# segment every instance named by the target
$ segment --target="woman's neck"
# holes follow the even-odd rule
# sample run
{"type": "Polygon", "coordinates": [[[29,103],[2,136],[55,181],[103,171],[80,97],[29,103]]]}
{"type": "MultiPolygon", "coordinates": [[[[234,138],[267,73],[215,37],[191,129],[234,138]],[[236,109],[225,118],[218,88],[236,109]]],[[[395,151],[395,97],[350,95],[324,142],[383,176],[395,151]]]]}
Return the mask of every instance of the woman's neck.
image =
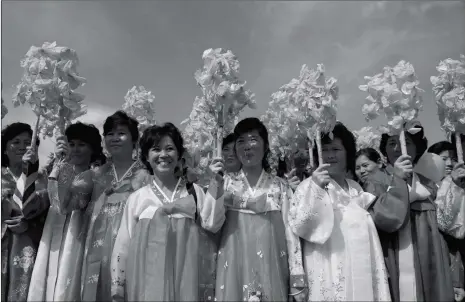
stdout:
{"type": "Polygon", "coordinates": [[[73,166],[75,167],[75,172],[80,173],[81,173],[89,169],[90,165],[91,164],[80,164],[82,165],[77,165],[73,166]]]}
{"type": "Polygon", "coordinates": [[[331,175],[331,177],[339,186],[345,190],[349,189],[348,188],[348,185],[346,179],[346,175],[344,174],[334,174],[336,175],[331,175]]]}
{"type": "Polygon", "coordinates": [[[8,166],[8,168],[14,176],[18,178],[21,175],[22,171],[22,162],[18,162],[20,163],[13,163],[8,166]]]}
{"type": "Polygon", "coordinates": [[[156,180],[158,184],[171,190],[173,190],[177,183],[178,179],[174,174],[175,173],[169,173],[165,174],[154,174],[155,176],[155,180],[156,180]]]}
{"type": "Polygon", "coordinates": [[[260,164],[259,166],[247,166],[249,167],[243,166],[242,169],[249,183],[252,187],[254,187],[258,181],[259,178],[262,172],[263,168],[260,164]]]}

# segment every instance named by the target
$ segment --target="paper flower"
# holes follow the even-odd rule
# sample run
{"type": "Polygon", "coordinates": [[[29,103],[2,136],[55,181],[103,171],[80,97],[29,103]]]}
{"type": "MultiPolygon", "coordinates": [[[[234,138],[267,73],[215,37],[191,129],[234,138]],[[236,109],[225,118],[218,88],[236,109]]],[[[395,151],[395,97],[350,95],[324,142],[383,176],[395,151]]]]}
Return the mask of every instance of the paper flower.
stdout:
{"type": "Polygon", "coordinates": [[[61,131],[73,120],[85,114],[86,112],[86,107],[82,102],[84,98],[83,94],[76,93],[74,90],[85,84],[85,79],[79,76],[76,70],[79,63],[75,50],[65,47],[56,46],[56,42],[50,43],[46,42],[40,47],[32,46],[21,61],[21,66],[24,70],[23,76],[13,96],[13,103],[15,107],[28,103],[32,108],[35,114],[42,117],[39,129],[43,136],[52,136],[55,129],[61,131]]]}
{"type": "Polygon", "coordinates": [[[298,83],[298,79],[294,79],[289,83],[284,85],[276,92],[272,94],[268,109],[261,119],[268,131],[271,156],[269,159],[272,168],[277,169],[279,159],[290,158],[298,149],[300,141],[306,139],[306,133],[298,125],[299,121],[304,122],[306,118],[298,112],[298,109],[295,105],[294,96],[298,83]]]}
{"type": "Polygon", "coordinates": [[[300,112],[302,112],[306,118],[301,127],[305,128],[312,137],[316,137],[314,132],[319,131],[325,133],[331,133],[335,125],[337,116],[337,107],[336,102],[338,98],[338,94],[339,90],[336,84],[337,80],[333,77],[325,78],[325,68],[323,64],[317,64],[317,70],[311,70],[305,65],[302,66],[299,79],[299,83],[295,95],[296,105],[300,112]]]}
{"type": "Polygon", "coordinates": [[[136,119],[139,123],[139,131],[142,132],[147,128],[151,126],[156,124],[155,113],[155,102],[154,104],[155,96],[151,92],[146,90],[143,86],[138,86],[140,87],[133,86],[127,93],[125,97],[125,101],[122,108],[126,113],[136,119]]]}
{"type": "Polygon", "coordinates": [[[461,61],[449,59],[441,61],[436,68],[439,73],[438,77],[433,75],[430,79],[433,86],[433,90],[438,108],[438,114],[442,128],[447,134],[451,134],[453,132],[465,133],[465,56],[461,55],[461,61]]]}
{"type": "Polygon", "coordinates": [[[391,135],[398,135],[403,129],[405,123],[413,121],[418,117],[418,113],[422,108],[423,100],[420,94],[423,90],[418,88],[419,82],[417,78],[412,64],[401,60],[394,68],[387,66],[383,68],[383,72],[371,77],[365,76],[367,84],[359,86],[359,89],[368,93],[365,103],[362,108],[362,113],[364,114],[367,121],[375,119],[383,112],[388,121],[387,126],[387,132],[391,135]]]}
{"type": "Polygon", "coordinates": [[[225,132],[230,132],[234,126],[235,117],[246,107],[255,108],[254,94],[250,91],[245,89],[246,82],[240,82],[238,77],[239,73],[239,62],[233,53],[229,50],[219,48],[215,49],[209,49],[204,51],[202,58],[204,62],[202,69],[196,71],[195,78],[203,93],[203,97],[205,101],[205,105],[217,120],[219,111],[223,108],[225,114],[223,117],[224,121],[218,121],[219,125],[224,123],[224,128],[225,132]]]}

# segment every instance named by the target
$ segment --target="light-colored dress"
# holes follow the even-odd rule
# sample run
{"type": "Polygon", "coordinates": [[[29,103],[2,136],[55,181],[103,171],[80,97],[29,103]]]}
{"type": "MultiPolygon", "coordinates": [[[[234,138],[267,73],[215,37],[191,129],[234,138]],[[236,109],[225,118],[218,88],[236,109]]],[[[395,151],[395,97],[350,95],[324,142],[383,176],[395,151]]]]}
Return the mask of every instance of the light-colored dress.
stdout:
{"type": "Polygon", "coordinates": [[[114,240],[121,220],[122,212],[129,194],[145,184],[149,175],[141,162],[137,161],[129,168],[124,177],[120,181],[116,178],[113,165],[111,161],[102,166],[76,175],[73,171],[73,165],[65,164],[58,169],[56,180],[49,180],[49,195],[54,198],[54,217],[49,226],[58,228],[43,238],[44,256],[37,269],[39,283],[35,285],[29,296],[29,300],[68,301],[106,301],[111,299],[110,259],[114,240]],[[70,221],[66,227],[67,214],[70,221]],[[39,298],[46,296],[43,300],[39,298]]]}
{"type": "MultiPolygon", "coordinates": [[[[205,194],[200,187],[194,184],[190,192],[187,188],[185,179],[180,178],[172,196],[167,196],[160,188],[155,181],[133,193],[128,200],[115,244],[111,262],[113,283],[112,292],[114,301],[213,301],[213,286],[205,287],[201,280],[206,280],[201,276],[207,276],[212,284],[214,278],[210,263],[205,262],[205,255],[200,255],[201,238],[200,227],[217,233],[224,221],[224,209],[222,196],[211,196],[210,191],[205,194]]],[[[213,258],[215,256],[212,252],[209,256],[213,258]]]]}
{"type": "Polygon", "coordinates": [[[216,287],[215,293],[217,301],[288,301],[291,287],[302,288],[306,286],[304,275],[301,250],[299,238],[293,234],[288,225],[287,220],[290,199],[292,192],[287,183],[280,178],[263,171],[255,187],[250,186],[244,172],[225,175],[225,192],[226,220],[223,226],[218,256],[216,287]]]}
{"type": "Polygon", "coordinates": [[[376,228],[370,215],[366,210],[376,197],[364,191],[354,180],[346,179],[349,188],[346,192],[333,179],[328,185],[326,190],[322,189],[310,179],[306,179],[296,189],[289,214],[289,223],[293,232],[303,239],[304,265],[308,280],[309,288],[308,301],[390,301],[390,296],[387,273],[385,267],[382,250],[376,228]]]}

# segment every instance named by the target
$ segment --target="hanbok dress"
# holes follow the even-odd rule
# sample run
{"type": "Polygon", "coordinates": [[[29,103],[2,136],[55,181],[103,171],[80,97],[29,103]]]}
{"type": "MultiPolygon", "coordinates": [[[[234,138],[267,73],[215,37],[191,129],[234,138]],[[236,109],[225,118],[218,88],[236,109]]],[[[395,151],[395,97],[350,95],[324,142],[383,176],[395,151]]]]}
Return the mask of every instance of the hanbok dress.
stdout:
{"type": "Polygon", "coordinates": [[[464,273],[465,255],[465,189],[460,187],[454,183],[450,176],[447,176],[442,182],[438,191],[436,200],[438,225],[443,234],[448,246],[452,261],[453,279],[453,287],[465,289],[465,277],[464,273]]]}
{"type": "Polygon", "coordinates": [[[445,241],[439,231],[438,226],[435,203],[437,188],[435,183],[419,174],[413,173],[411,186],[391,173],[392,168],[388,167],[385,173],[375,174],[365,181],[364,189],[378,197],[369,209],[378,230],[389,275],[389,284],[393,301],[454,301],[454,296],[448,251],[445,241]]]}
{"type": "Polygon", "coordinates": [[[68,205],[78,204],[80,200],[87,200],[92,194],[79,184],[83,174],[75,172],[73,165],[56,162],[50,174],[51,178],[48,183],[48,192],[51,204],[38,250],[36,262],[33,272],[27,301],[80,301],[80,278],[76,278],[80,273],[82,263],[84,236],[88,224],[84,224],[85,210],[78,209],[73,211],[61,207],[60,200],[69,199],[68,205]]]}
{"type": "Polygon", "coordinates": [[[366,210],[374,200],[375,196],[364,192],[358,183],[349,179],[345,179],[349,187],[347,191],[342,188],[333,179],[328,185],[326,190],[320,187],[310,178],[303,181],[297,188],[291,203],[291,208],[289,212],[289,223],[292,231],[302,239],[304,263],[305,271],[308,279],[309,289],[308,301],[391,301],[387,275],[381,246],[375,225],[370,215],[366,210]]]}
{"type": "Polygon", "coordinates": [[[306,287],[300,243],[299,239],[290,229],[287,221],[290,199],[292,195],[292,191],[284,180],[268,173],[263,170],[255,187],[251,187],[243,171],[225,175],[225,194],[226,220],[223,226],[218,254],[215,297],[217,301],[288,301],[291,287],[300,289],[306,287]]]}
{"type": "MultiPolygon", "coordinates": [[[[123,216],[120,229],[117,236],[111,262],[113,286],[113,301],[213,301],[213,287],[203,284],[207,278],[211,286],[215,277],[210,262],[205,262],[205,255],[200,254],[201,235],[200,227],[216,233],[224,222],[224,213],[223,196],[218,196],[216,185],[212,185],[206,194],[197,184],[187,184],[185,178],[180,178],[172,195],[168,197],[154,181],[134,193],[129,197],[123,216]]],[[[215,257],[213,252],[208,257],[215,257]]]]}
{"type": "Polygon", "coordinates": [[[1,173],[2,189],[1,187],[2,219],[1,264],[2,264],[1,297],[1,301],[26,301],[29,287],[31,283],[31,277],[36,258],[38,248],[49,206],[49,201],[47,193],[47,176],[45,171],[38,171],[39,163],[33,164],[23,164],[23,172],[19,179],[15,178],[8,168],[2,168],[1,173]],[[20,218],[19,223],[14,225],[6,225],[5,220],[15,219],[20,218]]]}

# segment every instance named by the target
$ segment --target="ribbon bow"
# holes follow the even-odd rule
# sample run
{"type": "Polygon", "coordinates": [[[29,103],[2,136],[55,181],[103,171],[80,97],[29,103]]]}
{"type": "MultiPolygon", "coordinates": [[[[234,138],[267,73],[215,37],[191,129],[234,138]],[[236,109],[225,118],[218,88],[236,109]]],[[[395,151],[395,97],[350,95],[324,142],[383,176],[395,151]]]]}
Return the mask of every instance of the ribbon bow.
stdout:
{"type": "Polygon", "coordinates": [[[409,121],[404,124],[404,130],[413,135],[417,134],[418,133],[422,130],[421,125],[421,123],[417,121],[409,121]]]}

